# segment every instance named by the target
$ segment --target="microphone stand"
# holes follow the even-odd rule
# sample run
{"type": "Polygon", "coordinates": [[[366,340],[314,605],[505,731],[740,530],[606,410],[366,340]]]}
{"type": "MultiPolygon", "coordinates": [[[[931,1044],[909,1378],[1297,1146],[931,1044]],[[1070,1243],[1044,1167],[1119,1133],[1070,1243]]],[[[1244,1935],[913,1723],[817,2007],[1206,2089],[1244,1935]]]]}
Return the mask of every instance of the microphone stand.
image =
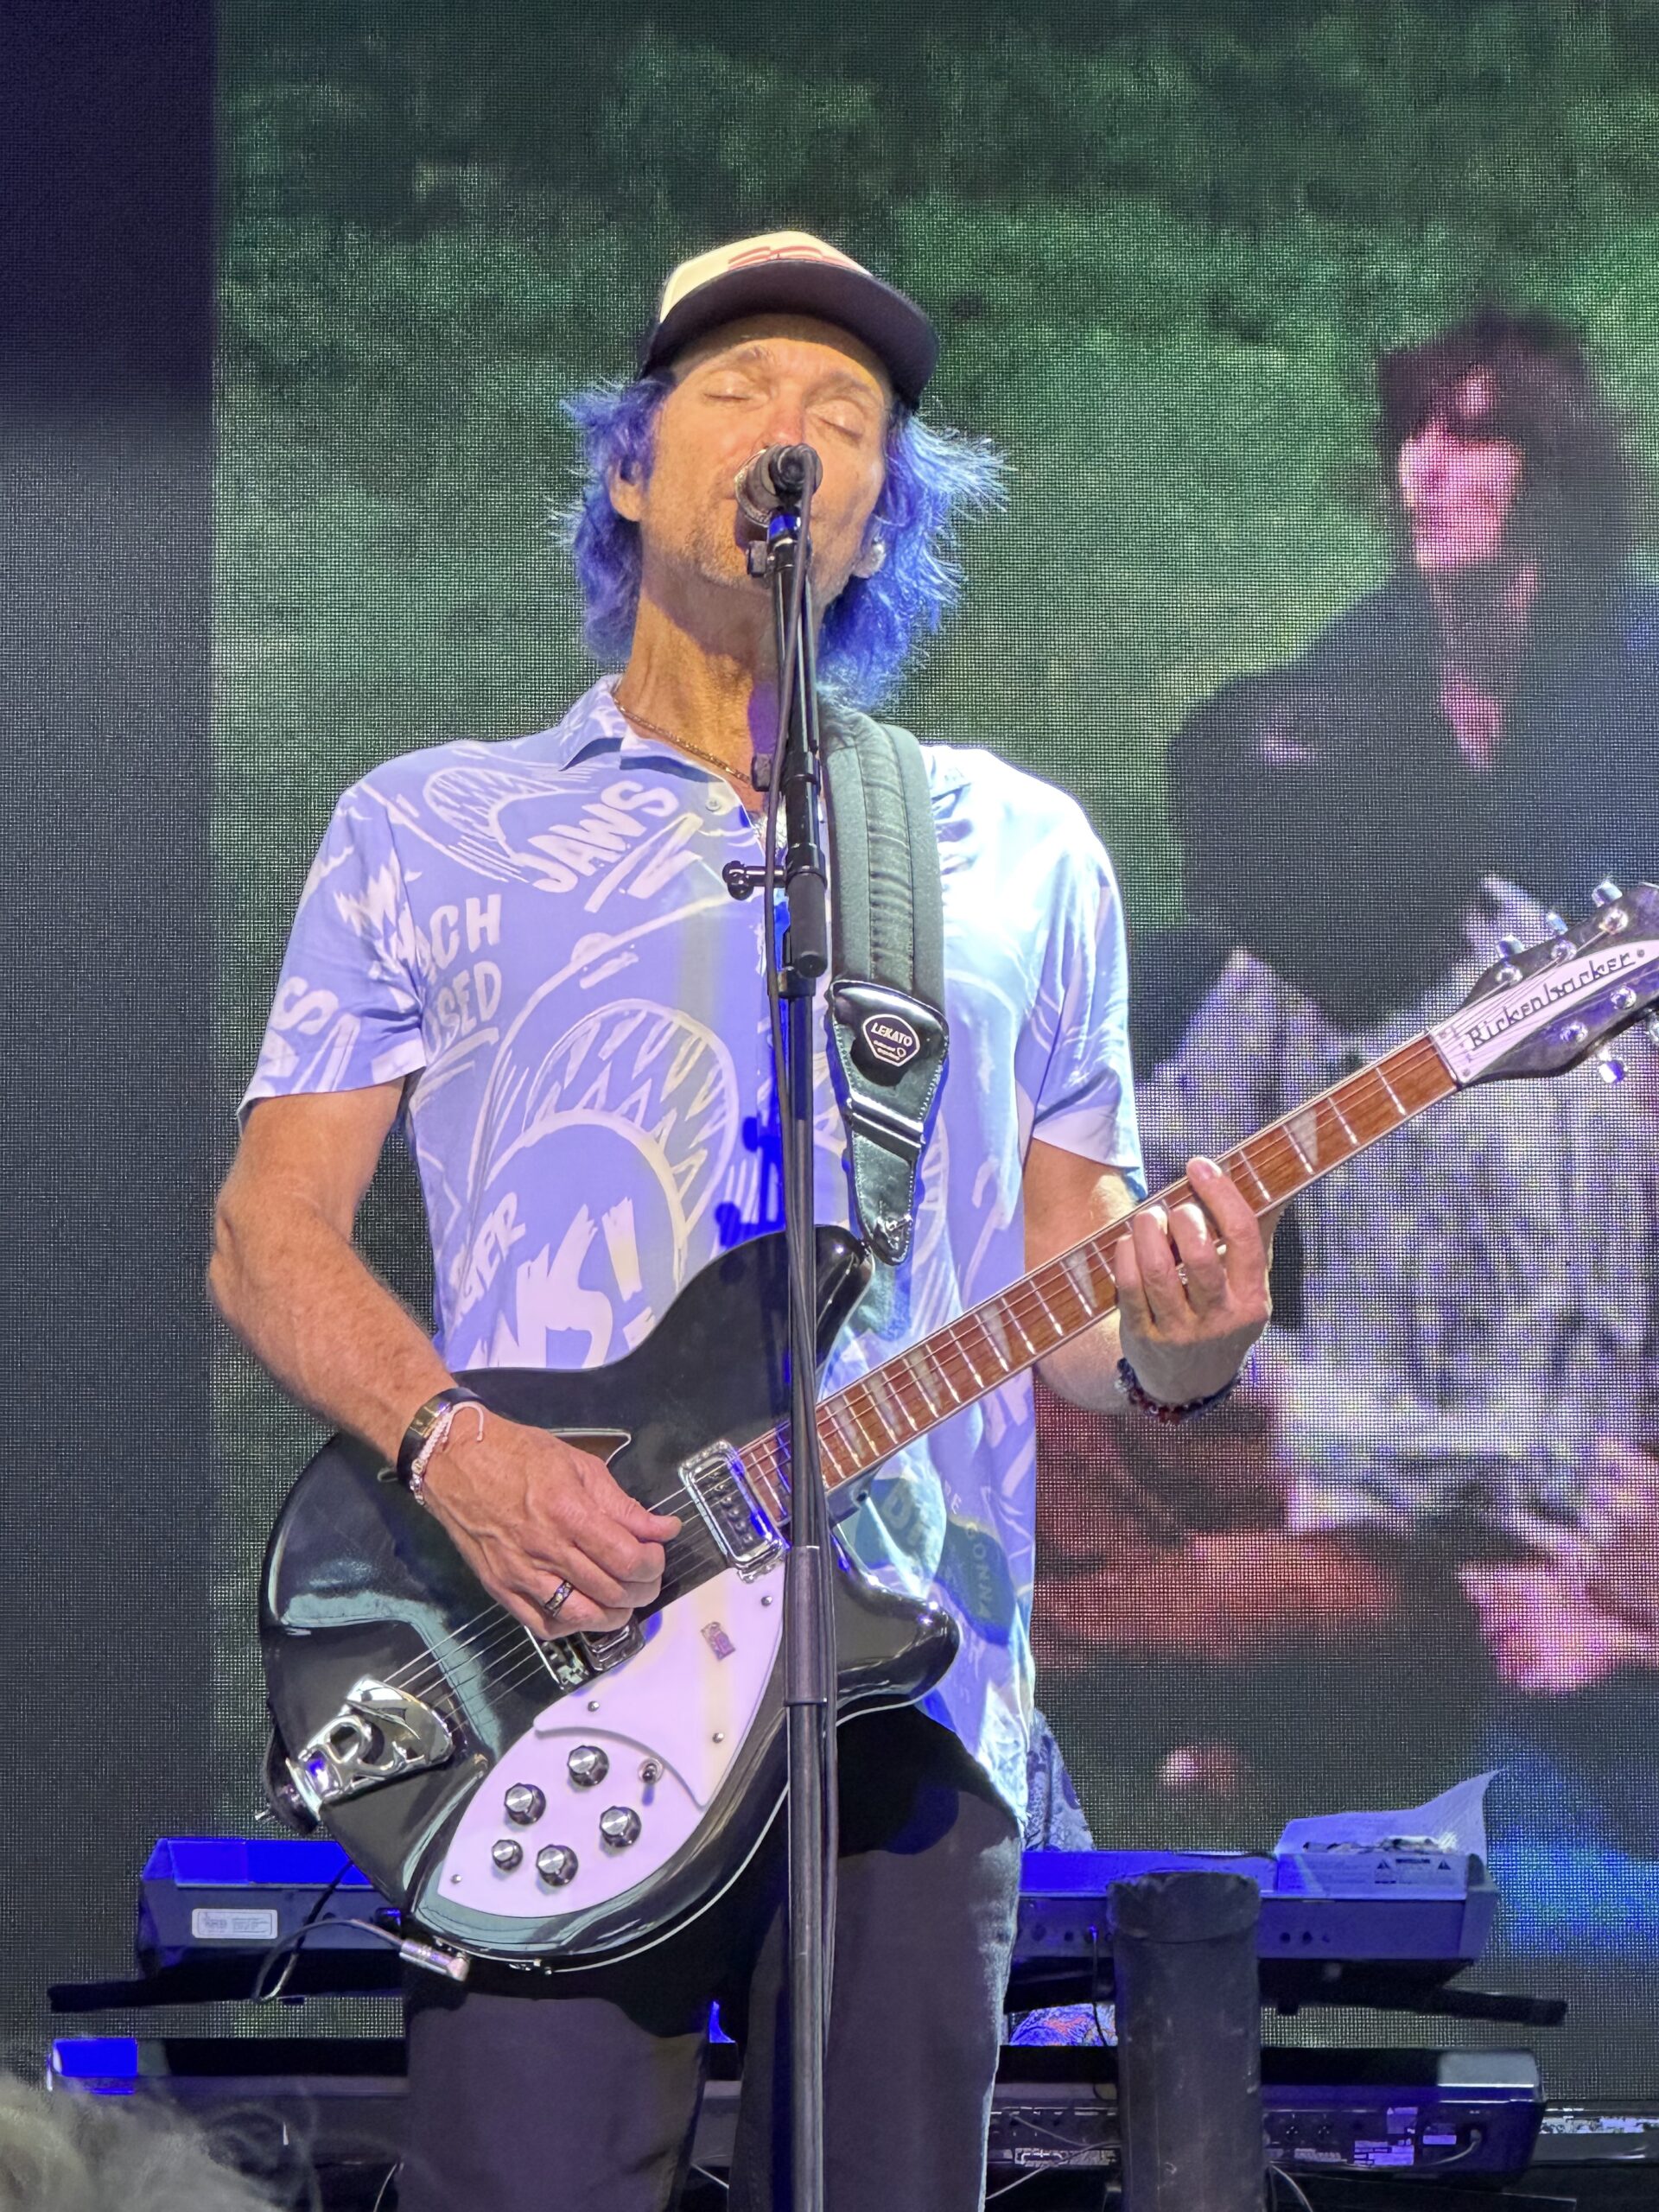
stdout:
{"type": "Polygon", "coordinates": [[[823,2212],[824,2199],[823,2074],[833,1936],[836,1789],[836,1690],[832,1542],[817,1435],[817,1328],[812,1044],[817,988],[829,965],[826,858],[822,840],[820,762],[808,488],[797,512],[773,516],[761,554],[771,582],[780,702],[780,744],[771,765],[785,825],[783,875],[788,919],[779,981],[785,1039],[779,1109],[789,1292],[791,1542],[785,1554],[784,1624],[788,1789],[787,1806],[791,2205],[794,2212],[823,2212]]]}

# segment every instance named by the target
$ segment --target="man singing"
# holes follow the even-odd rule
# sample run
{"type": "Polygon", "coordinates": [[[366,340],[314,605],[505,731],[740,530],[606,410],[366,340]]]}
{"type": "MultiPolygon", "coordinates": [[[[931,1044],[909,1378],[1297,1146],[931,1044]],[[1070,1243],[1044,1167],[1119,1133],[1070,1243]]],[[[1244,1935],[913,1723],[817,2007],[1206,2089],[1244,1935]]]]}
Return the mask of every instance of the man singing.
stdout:
{"type": "MultiPolygon", "coordinates": [[[[988,457],[918,419],[937,340],[918,308],[820,240],[783,232],[705,253],[671,275],[633,384],[575,403],[591,468],[573,540],[594,649],[626,664],[584,695],[556,728],[505,744],[454,743],[388,762],[341,798],[303,896],[219,1220],[211,1286],[223,1313],[287,1389],[394,1462],[461,1370],[495,1363],[572,1369],[618,1358],[721,1249],[778,1225],[777,1129],[757,900],[734,902],[721,867],[762,861],[751,760],[777,720],[771,599],[747,571],[733,480],[760,449],[806,442],[823,463],[812,511],[823,678],[851,701],[874,698],[950,596],[950,512],[995,482],[988,457]],[[436,1269],[435,1338],[378,1284],[352,1243],[357,1206],[400,1115],[421,1173],[436,1269]]],[[[841,2212],[976,2205],[1015,1901],[1030,1712],[1033,1454],[1030,1384],[1024,1379],[945,1422],[886,1465],[844,1535],[871,1574],[947,1605],[962,1630],[961,1655],[925,1707],[864,1719],[843,1735],[839,1908],[827,2078],[830,2202],[841,2212]]],[[[1121,912],[1109,861],[1072,802],[982,751],[934,746],[926,757],[944,879],[950,1064],[908,1258],[880,1276],[831,1363],[839,1385],[1129,1209],[1138,1180],[1121,912]]],[[[543,1977],[478,1964],[465,1988],[435,1981],[410,1993],[404,2212],[657,2211],[675,2201],[689,2159],[712,1997],[745,2053],[732,2205],[753,2212],[786,2200],[780,1823],[739,1883],[693,1924],[632,1961],[543,1977]]],[[[495,1415],[456,1423],[426,1471],[424,1500],[490,1592],[540,1636],[620,1625],[654,1602],[675,1521],[631,1501],[597,1459],[495,1415]]],[[[1045,1372],[1078,1402],[1186,1410],[1226,1389],[1268,1316],[1264,1242],[1247,1202],[1211,1162],[1196,1160],[1197,1205],[1141,1218],[1116,1249],[1122,1318],[1056,1353],[1045,1372]]],[[[837,1124],[820,1052],[819,1217],[847,1221],[837,1124]]]]}

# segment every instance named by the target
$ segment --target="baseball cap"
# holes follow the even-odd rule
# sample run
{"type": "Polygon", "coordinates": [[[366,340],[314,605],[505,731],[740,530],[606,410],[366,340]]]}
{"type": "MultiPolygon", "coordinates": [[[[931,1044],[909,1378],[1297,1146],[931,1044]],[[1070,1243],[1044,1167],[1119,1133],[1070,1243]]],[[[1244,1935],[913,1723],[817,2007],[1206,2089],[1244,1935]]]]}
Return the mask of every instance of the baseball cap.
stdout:
{"type": "Polygon", "coordinates": [[[939,345],[933,326],[916,303],[826,241],[803,232],[785,231],[760,234],[715,248],[680,263],[665,283],[654,324],[644,343],[639,361],[642,374],[663,368],[690,342],[714,328],[746,315],[771,312],[810,315],[841,327],[862,340],[886,366],[898,396],[908,405],[916,405],[935,365],[939,345]]]}

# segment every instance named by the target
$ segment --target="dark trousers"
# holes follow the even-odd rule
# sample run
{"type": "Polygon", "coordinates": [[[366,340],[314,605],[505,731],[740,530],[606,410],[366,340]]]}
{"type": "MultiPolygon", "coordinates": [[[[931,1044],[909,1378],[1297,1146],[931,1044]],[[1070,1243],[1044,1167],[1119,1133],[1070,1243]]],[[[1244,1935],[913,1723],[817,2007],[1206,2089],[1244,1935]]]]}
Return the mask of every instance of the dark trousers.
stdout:
{"type": "MultiPolygon", "coordinates": [[[[688,1929],[634,1960],[558,1978],[550,1994],[521,1994],[524,1979],[478,1970],[479,1982],[459,1986],[423,1975],[408,1991],[409,2120],[399,2212],[664,2212],[677,2202],[687,2170],[705,2064],[709,2001],[743,2050],[743,2080],[729,2200],[731,2212],[781,2212],[788,2202],[787,2037],[782,1820],[732,1892],[688,1929]]],[[[987,2129],[1019,1885],[1020,1840],[1011,1815],[954,1736],[912,1710],[859,1718],[841,1730],[841,1848],[831,2022],[825,2069],[830,2212],[968,2212],[981,2202],[987,2129]]]]}

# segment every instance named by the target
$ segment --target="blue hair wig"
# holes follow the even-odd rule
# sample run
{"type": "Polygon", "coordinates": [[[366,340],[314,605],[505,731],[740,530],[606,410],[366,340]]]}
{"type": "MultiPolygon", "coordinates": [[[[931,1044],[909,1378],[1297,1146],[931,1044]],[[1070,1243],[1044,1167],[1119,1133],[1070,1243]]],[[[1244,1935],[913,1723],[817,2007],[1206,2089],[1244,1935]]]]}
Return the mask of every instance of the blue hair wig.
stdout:
{"type": "MultiPolygon", "coordinates": [[[[960,515],[1002,502],[1003,462],[989,442],[928,427],[911,410],[895,404],[887,433],[887,477],[869,531],[885,556],[873,576],[852,577],[824,615],[818,653],[820,680],[854,705],[876,704],[897,681],[918,632],[936,631],[960,593],[961,575],[954,553],[960,515]]],[[[594,387],[568,398],[563,409],[582,437],[585,468],[580,498],[558,520],[571,553],[585,609],[584,632],[588,649],[603,663],[620,663],[629,652],[640,588],[642,561],[639,528],[616,512],[608,493],[614,474],[637,480],[650,471],[656,416],[671,388],[671,378],[657,374],[624,385],[594,387]]]]}

